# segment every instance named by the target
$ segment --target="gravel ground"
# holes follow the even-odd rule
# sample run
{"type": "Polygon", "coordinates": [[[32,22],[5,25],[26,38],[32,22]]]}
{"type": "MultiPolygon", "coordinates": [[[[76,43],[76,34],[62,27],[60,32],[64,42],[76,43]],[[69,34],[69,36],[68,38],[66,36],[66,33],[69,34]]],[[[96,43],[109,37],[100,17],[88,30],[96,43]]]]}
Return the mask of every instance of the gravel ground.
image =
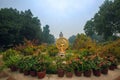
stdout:
{"type": "MultiPolygon", "coordinates": [[[[36,78],[38,77],[25,76],[22,74],[18,72],[12,72],[9,70],[4,71],[9,74],[9,77],[12,77],[16,79],[15,80],[117,80],[115,79],[119,80],[120,80],[120,79],[116,79],[119,77],[120,77],[120,69],[117,69],[113,71],[109,70],[109,74],[107,75],[101,75],[100,77],[96,77],[92,75],[91,77],[86,77],[82,76],[80,77],[76,77],[75,74],[72,78],[68,78],[65,76],[62,78],[57,77],[57,75],[53,74],[49,75],[51,74],[48,75],[48,73],[45,78],[41,79],[36,78]]],[[[4,77],[6,78],[1,78],[0,80],[14,80],[14,79],[8,79],[8,77],[4,77]]]]}

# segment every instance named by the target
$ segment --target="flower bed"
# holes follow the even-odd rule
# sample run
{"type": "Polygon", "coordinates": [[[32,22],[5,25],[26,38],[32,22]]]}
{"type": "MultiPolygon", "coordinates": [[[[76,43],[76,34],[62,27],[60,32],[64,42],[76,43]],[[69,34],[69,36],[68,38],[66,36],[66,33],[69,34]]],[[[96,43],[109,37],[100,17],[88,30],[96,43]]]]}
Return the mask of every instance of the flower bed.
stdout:
{"type": "Polygon", "coordinates": [[[114,69],[116,69],[115,67],[117,64],[116,58],[111,56],[109,57],[102,56],[102,58],[100,55],[91,53],[88,51],[82,51],[76,54],[77,53],[66,53],[65,58],[57,56],[52,57],[47,54],[44,54],[40,53],[36,55],[32,55],[24,56],[19,54],[19,52],[12,50],[14,51],[10,50],[8,51],[7,51],[3,54],[4,58],[5,65],[9,68],[12,68],[9,66],[15,67],[21,71],[19,72],[23,72],[25,76],[26,75],[30,75],[34,77],[37,76],[41,79],[45,77],[47,73],[48,74],[58,74],[58,77],[64,77],[64,75],[65,75],[70,78],[74,75],[72,74],[74,74],[79,77],[83,75],[82,74],[86,77],[90,77],[92,73],[96,76],[101,76],[101,72],[103,74],[108,74],[108,68],[109,68],[113,65],[114,65],[114,69]],[[13,52],[14,54],[14,55],[12,54],[13,52]],[[13,65],[14,63],[14,66],[13,65]]]}

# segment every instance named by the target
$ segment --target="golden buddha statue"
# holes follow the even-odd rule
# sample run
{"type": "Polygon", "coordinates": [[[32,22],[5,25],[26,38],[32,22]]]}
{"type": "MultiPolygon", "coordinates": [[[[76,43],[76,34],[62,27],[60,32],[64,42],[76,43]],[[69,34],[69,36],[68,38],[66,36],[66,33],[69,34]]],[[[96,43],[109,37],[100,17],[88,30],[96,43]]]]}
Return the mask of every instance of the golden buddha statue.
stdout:
{"type": "Polygon", "coordinates": [[[57,39],[56,44],[57,48],[59,49],[59,53],[62,54],[64,54],[66,49],[67,49],[69,44],[68,45],[68,41],[65,37],[64,39],[62,32],[60,32],[59,39],[57,39]]]}

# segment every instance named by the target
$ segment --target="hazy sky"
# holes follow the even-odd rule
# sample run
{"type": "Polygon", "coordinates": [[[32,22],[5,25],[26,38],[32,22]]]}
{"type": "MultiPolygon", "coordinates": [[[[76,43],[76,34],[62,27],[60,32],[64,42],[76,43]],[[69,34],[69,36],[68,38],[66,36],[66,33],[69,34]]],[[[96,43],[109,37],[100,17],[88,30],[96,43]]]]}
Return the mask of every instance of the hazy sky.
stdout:
{"type": "Polygon", "coordinates": [[[100,5],[105,1],[103,0],[0,0],[0,8],[10,8],[8,7],[16,8],[21,11],[22,10],[26,10],[30,9],[34,16],[36,16],[40,19],[42,26],[45,26],[47,23],[50,27],[50,33],[54,35],[55,37],[59,37],[59,33],[62,32],[63,32],[64,36],[68,38],[69,37],[72,35],[76,35],[78,33],[84,33],[84,31],[83,29],[85,24],[87,20],[91,19],[94,15],[99,9],[100,5]]]}

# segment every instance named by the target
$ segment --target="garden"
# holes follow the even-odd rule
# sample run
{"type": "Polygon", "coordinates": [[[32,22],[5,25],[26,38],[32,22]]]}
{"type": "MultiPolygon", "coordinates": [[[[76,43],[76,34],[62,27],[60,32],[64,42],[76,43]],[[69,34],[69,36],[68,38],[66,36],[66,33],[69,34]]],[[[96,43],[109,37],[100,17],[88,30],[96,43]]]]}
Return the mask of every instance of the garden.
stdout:
{"type": "Polygon", "coordinates": [[[10,0],[0,0],[0,15],[0,80],[36,80],[40,79],[49,80],[80,80],[78,79],[85,80],[120,80],[120,0],[98,0],[94,1],[86,0],[34,0],[29,0],[23,1],[28,4],[23,4],[22,0],[21,1],[17,0],[10,2],[10,0]],[[58,40],[57,38],[58,32],[60,32],[58,40]],[[65,36],[69,39],[66,39],[63,35],[64,32],[65,36]],[[12,77],[16,79],[12,79],[12,77]]]}
{"type": "Polygon", "coordinates": [[[69,47],[66,51],[65,56],[64,58],[57,55],[60,53],[54,44],[50,45],[45,44],[39,45],[35,45],[29,41],[27,41],[22,45],[17,46],[13,48],[6,50],[0,53],[3,55],[4,67],[3,69],[8,69],[8,67],[11,71],[12,72],[19,71],[20,74],[24,74],[26,76],[30,75],[33,77],[37,77],[40,79],[44,78],[46,75],[47,74],[55,74],[59,76],[57,77],[62,77],[67,76],[65,77],[72,78],[73,76],[73,74],[78,77],[83,76],[87,77],[91,77],[91,75],[97,76],[98,77],[102,75],[108,75],[110,70],[115,71],[113,70],[117,69],[117,65],[119,64],[120,56],[119,58],[120,52],[119,54],[120,50],[120,40],[115,40],[117,41],[101,44],[95,44],[97,43],[92,41],[88,38],[86,38],[88,40],[84,40],[85,38],[85,35],[84,38],[79,40],[77,39],[73,45],[73,49],[70,45],[69,47]],[[78,45],[81,44],[83,45],[78,45]]]}

